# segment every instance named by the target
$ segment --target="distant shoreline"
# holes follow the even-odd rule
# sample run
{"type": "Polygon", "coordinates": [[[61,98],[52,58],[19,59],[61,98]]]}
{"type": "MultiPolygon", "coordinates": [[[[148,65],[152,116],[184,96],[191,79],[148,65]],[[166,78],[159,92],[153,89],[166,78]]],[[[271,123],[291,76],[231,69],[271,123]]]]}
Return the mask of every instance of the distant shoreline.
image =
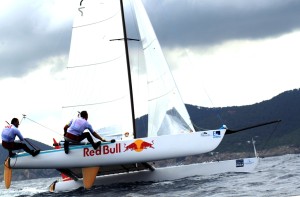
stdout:
{"type": "MultiPolygon", "coordinates": [[[[197,156],[191,156],[178,159],[172,159],[164,161],[155,161],[156,167],[163,167],[171,165],[185,165],[193,163],[198,163],[216,161],[228,160],[246,158],[255,157],[254,152],[254,151],[250,152],[225,152],[217,154],[213,156],[209,153],[202,154],[197,156]]],[[[290,154],[300,154],[300,147],[288,146],[282,146],[278,147],[263,151],[257,151],[258,157],[262,158],[267,157],[280,156],[290,154]]]]}

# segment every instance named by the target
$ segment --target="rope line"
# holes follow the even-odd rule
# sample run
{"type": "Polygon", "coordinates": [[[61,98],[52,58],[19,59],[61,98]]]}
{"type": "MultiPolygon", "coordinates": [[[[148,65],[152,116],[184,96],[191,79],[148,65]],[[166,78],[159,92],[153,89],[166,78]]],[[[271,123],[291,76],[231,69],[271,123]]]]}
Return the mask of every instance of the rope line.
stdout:
{"type": "Polygon", "coordinates": [[[263,148],[262,146],[262,152],[261,150],[262,154],[261,155],[268,153],[267,152],[266,147],[269,142],[274,135],[274,134],[278,127],[279,123],[280,122],[278,122],[271,133],[270,136],[269,136],[264,144],[263,148]]]}
{"type": "Polygon", "coordinates": [[[61,133],[57,132],[54,130],[39,123],[29,118],[25,115],[23,113],[23,117],[21,121],[26,118],[27,119],[45,128],[61,136],[63,136],[61,133]]]}

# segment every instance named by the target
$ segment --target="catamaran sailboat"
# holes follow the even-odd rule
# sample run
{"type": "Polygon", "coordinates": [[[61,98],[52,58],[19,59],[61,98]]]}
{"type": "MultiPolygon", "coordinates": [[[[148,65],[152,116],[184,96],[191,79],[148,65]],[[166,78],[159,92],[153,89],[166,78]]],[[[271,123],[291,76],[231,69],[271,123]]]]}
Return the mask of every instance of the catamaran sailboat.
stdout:
{"type": "Polygon", "coordinates": [[[106,138],[113,136],[116,142],[103,142],[96,151],[87,143],[71,146],[69,154],[65,154],[64,148],[42,151],[35,158],[26,153],[19,153],[6,161],[7,178],[6,185],[9,188],[10,182],[11,169],[57,169],[75,182],[80,180],[85,188],[91,188],[95,182],[97,176],[142,171],[141,179],[145,170],[153,174],[160,174],[162,170],[156,170],[149,162],[160,160],[201,154],[212,151],[220,144],[227,130],[226,125],[214,130],[195,131],[175,83],[168,65],[164,57],[159,43],[141,0],[131,0],[130,4],[134,13],[139,34],[139,38],[129,38],[127,34],[123,0],[77,0],[78,10],[76,10],[73,25],[69,59],[67,70],[68,74],[68,90],[73,89],[66,93],[66,103],[62,109],[67,121],[75,112],[86,110],[89,114],[89,121],[102,137],[101,131],[112,127],[116,128],[106,138]],[[132,73],[136,72],[130,65],[128,42],[136,42],[141,44],[144,56],[146,72],[142,74],[147,76],[147,83],[148,127],[146,136],[140,136],[135,123],[135,97],[132,73]]]}
{"type": "MultiPolygon", "coordinates": [[[[115,167],[115,173],[108,172],[110,173],[106,173],[102,171],[101,175],[97,176],[94,183],[94,186],[106,185],[120,183],[128,183],[154,181],[154,182],[163,181],[168,181],[194,176],[202,176],[232,172],[239,173],[249,173],[254,172],[259,162],[259,158],[255,146],[255,141],[252,140],[254,151],[254,157],[242,158],[228,160],[224,160],[220,161],[214,157],[214,160],[209,162],[196,163],[185,165],[174,165],[166,167],[160,167],[154,168],[151,164],[149,167],[143,166],[144,170],[141,166],[144,164],[138,164],[129,166],[125,171],[123,166],[122,170],[117,171],[115,167]]],[[[49,187],[50,191],[54,192],[74,190],[84,186],[83,179],[81,178],[71,178],[62,173],[61,178],[53,182],[49,187]]],[[[143,163],[146,164],[148,165],[150,163],[143,163]]]]}

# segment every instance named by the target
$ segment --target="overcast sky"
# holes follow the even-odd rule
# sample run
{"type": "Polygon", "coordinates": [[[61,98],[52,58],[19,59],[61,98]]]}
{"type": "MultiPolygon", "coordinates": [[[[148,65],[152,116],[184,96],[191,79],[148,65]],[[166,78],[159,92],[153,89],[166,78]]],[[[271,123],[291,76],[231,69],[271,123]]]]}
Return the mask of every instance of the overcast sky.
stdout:
{"type": "MultiPolygon", "coordinates": [[[[239,0],[143,0],[166,57],[173,71],[174,76],[185,103],[202,106],[217,107],[248,105],[270,99],[282,92],[300,87],[299,67],[300,63],[299,53],[300,49],[300,0],[253,0],[249,1],[239,0]]],[[[10,121],[13,116],[22,119],[22,114],[26,114],[30,118],[60,133],[66,120],[61,120],[61,106],[62,106],[64,70],[67,64],[69,46],[71,37],[72,15],[74,8],[74,0],[2,0],[0,10],[0,64],[1,110],[0,119],[4,125],[5,120],[10,121]]],[[[24,124],[24,129],[41,129],[40,127],[32,128],[32,122],[27,128],[24,124]]],[[[37,133],[26,133],[25,137],[33,137],[37,133]]],[[[47,135],[52,139],[53,133],[49,132],[42,132],[47,135]]]]}

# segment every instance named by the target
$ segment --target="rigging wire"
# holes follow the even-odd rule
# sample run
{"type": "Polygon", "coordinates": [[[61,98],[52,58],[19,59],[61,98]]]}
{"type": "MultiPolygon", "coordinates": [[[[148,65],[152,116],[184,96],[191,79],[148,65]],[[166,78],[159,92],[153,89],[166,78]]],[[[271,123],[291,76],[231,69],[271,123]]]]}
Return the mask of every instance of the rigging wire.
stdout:
{"type": "MultiPolygon", "coordinates": [[[[203,89],[205,93],[205,94],[208,98],[212,106],[212,107],[216,107],[215,106],[212,100],[204,87],[203,88],[203,89]]],[[[217,110],[216,114],[217,113],[216,115],[222,125],[226,124],[225,123],[219,112],[217,110]]],[[[185,52],[190,63],[190,65],[194,65],[191,60],[187,49],[185,49],[185,52]]],[[[194,122],[193,125],[198,128],[201,128],[199,127],[198,127],[194,122]]],[[[205,130],[207,129],[202,129],[205,130]]],[[[204,84],[203,82],[202,84],[204,84]]]]}
{"type": "Polygon", "coordinates": [[[266,147],[268,143],[269,143],[271,139],[274,135],[274,134],[278,129],[279,121],[274,128],[264,144],[262,148],[261,154],[260,155],[266,154],[267,152],[266,147]]]}
{"type": "Polygon", "coordinates": [[[43,127],[61,136],[63,136],[61,133],[57,132],[54,130],[39,123],[29,118],[24,114],[23,115],[22,113],[23,117],[20,123],[20,125],[23,119],[27,119],[41,126],[42,127],[43,127]]]}

